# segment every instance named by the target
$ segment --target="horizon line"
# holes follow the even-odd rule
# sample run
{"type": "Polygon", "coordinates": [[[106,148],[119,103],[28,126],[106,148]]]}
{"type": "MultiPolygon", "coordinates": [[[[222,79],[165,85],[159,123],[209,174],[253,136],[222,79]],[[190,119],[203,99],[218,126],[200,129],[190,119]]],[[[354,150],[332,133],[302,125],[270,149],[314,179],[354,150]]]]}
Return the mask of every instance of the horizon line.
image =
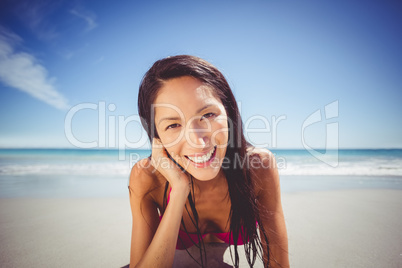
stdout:
{"type": "MultiPolygon", "coordinates": [[[[118,148],[90,148],[68,147],[1,147],[0,145],[0,150],[12,150],[25,149],[32,150],[36,149],[63,150],[117,150],[115,151],[121,150],[121,149],[118,148]]],[[[314,150],[331,150],[329,151],[338,150],[389,150],[402,149],[402,147],[342,147],[340,148],[314,148],[314,150]]],[[[300,148],[292,147],[279,147],[281,148],[260,147],[270,150],[308,150],[305,148],[298,147],[300,148]]],[[[151,150],[151,148],[124,148],[126,149],[122,149],[122,150],[151,150]]]]}

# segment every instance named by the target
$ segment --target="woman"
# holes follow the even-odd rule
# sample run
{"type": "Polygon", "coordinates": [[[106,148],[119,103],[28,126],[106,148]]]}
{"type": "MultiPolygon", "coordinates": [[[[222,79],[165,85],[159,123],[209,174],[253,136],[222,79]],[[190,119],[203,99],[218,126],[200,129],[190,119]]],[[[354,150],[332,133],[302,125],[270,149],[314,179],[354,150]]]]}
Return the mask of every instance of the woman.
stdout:
{"type": "Polygon", "coordinates": [[[263,259],[265,267],[289,267],[287,234],[280,197],[279,178],[274,157],[268,150],[253,148],[244,138],[240,116],[236,101],[224,76],[212,64],[193,56],[182,55],[166,58],[156,62],[145,75],[139,88],[138,107],[143,126],[152,142],[152,155],[136,163],[131,172],[129,185],[133,222],[130,267],[172,267],[176,249],[187,249],[193,246],[199,247],[201,258],[199,265],[208,267],[205,244],[221,242],[234,245],[234,265],[239,267],[239,258],[237,246],[244,244],[245,253],[249,265],[253,266],[257,256],[263,259]]]}

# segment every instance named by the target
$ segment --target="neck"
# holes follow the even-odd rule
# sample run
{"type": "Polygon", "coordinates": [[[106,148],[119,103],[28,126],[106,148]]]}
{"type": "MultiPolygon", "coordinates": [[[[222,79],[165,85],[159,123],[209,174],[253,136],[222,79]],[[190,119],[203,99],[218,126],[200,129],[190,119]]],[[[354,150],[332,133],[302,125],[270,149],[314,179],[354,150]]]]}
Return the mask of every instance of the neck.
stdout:
{"type": "Polygon", "coordinates": [[[202,193],[212,191],[217,188],[221,188],[223,186],[222,185],[226,184],[226,180],[225,175],[222,169],[221,169],[216,177],[210,180],[206,181],[202,181],[195,179],[193,181],[194,187],[194,191],[197,192],[202,193]]]}

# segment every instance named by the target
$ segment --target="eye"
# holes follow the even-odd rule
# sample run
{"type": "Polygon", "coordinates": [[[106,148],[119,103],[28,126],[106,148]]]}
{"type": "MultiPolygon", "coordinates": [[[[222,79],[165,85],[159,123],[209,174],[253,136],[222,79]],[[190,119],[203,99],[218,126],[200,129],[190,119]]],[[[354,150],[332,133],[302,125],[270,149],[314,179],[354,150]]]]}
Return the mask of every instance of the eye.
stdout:
{"type": "Polygon", "coordinates": [[[215,114],[213,113],[206,113],[208,114],[204,114],[201,118],[201,120],[205,118],[209,118],[215,116],[215,114]]]}
{"type": "Polygon", "coordinates": [[[172,129],[176,128],[180,126],[180,124],[174,123],[176,124],[172,124],[168,126],[167,126],[165,130],[172,129]]]}

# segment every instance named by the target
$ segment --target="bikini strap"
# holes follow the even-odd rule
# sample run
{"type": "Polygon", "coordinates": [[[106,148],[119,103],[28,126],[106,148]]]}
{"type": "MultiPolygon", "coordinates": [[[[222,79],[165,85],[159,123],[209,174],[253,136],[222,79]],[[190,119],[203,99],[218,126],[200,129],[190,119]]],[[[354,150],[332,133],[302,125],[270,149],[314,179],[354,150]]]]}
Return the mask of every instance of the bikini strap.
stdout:
{"type": "Polygon", "coordinates": [[[170,194],[172,190],[172,188],[171,188],[167,197],[167,205],[169,202],[170,198],[170,194]]]}

